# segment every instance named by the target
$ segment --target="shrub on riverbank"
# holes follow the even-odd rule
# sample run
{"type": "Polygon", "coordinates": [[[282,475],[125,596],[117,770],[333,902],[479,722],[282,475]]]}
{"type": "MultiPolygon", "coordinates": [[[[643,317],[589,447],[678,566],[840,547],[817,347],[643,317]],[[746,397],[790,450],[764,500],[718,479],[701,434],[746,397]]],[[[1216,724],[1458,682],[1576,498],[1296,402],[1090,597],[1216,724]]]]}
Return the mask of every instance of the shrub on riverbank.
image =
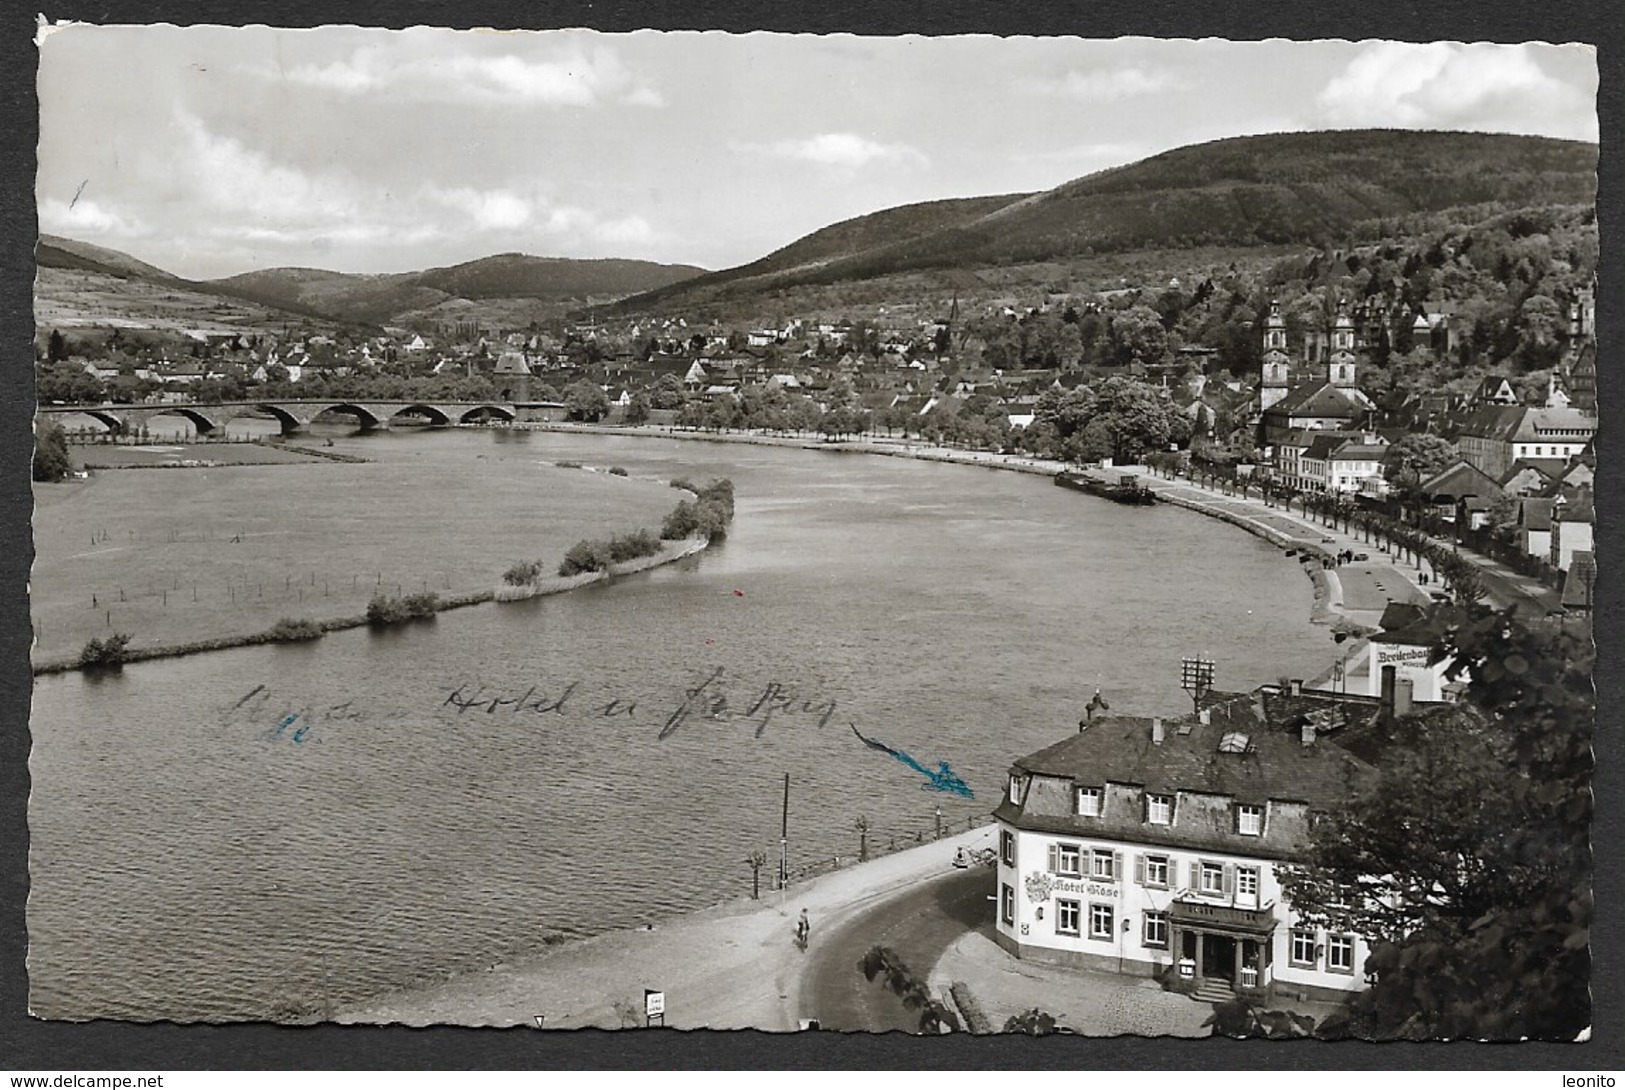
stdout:
{"type": "Polygon", "coordinates": [[[423,593],[400,596],[377,594],[369,601],[366,613],[368,623],[374,625],[389,625],[433,617],[439,611],[439,595],[433,591],[423,593]]]}
{"type": "Polygon", "coordinates": [[[630,475],[624,467],[618,466],[611,466],[608,471],[609,474],[621,477],[626,477],[630,475]]]}
{"type": "Polygon", "coordinates": [[[93,638],[84,645],[78,660],[81,667],[91,669],[114,669],[122,667],[127,657],[127,646],[132,637],[127,634],[114,634],[104,638],[93,638]]]}
{"type": "Polygon", "coordinates": [[[322,625],[308,618],[282,618],[267,633],[273,642],[295,642],[312,640],[321,637],[325,631],[322,625]]]}
{"type": "Polygon", "coordinates": [[[568,551],[558,570],[560,576],[568,577],[587,572],[608,571],[611,565],[653,555],[662,550],[660,540],[646,530],[641,529],[626,535],[618,535],[606,541],[590,540],[580,541],[568,551]]]}
{"type": "Polygon", "coordinates": [[[533,560],[518,562],[508,569],[503,576],[504,584],[511,586],[529,586],[534,585],[541,572],[542,568],[540,561],[533,560]]]}
{"type": "Polygon", "coordinates": [[[682,487],[697,494],[695,501],[682,500],[665,519],[659,536],[666,540],[675,540],[698,535],[714,540],[725,534],[734,514],[734,487],[730,479],[717,479],[702,488],[695,488],[688,481],[672,482],[674,487],[682,487]]]}

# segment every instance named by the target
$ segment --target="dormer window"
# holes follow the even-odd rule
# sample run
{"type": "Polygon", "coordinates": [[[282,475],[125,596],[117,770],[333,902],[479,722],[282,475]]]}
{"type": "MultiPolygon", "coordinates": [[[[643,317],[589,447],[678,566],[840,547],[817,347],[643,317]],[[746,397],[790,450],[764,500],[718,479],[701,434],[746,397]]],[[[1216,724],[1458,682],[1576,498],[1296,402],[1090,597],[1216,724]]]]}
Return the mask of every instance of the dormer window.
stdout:
{"type": "Polygon", "coordinates": [[[1094,817],[1102,816],[1103,808],[1103,790],[1098,787],[1079,787],[1077,791],[1077,812],[1079,816],[1094,817]]]}
{"type": "Polygon", "coordinates": [[[1160,794],[1146,794],[1146,822],[1155,825],[1171,825],[1174,802],[1173,796],[1160,794]]]}
{"type": "Polygon", "coordinates": [[[1009,777],[1008,794],[1009,803],[1019,805],[1022,800],[1023,777],[1013,774],[1009,777]]]}
{"type": "Polygon", "coordinates": [[[1264,818],[1264,807],[1260,805],[1242,804],[1237,806],[1237,830],[1241,835],[1254,836],[1261,836],[1264,818]]]}

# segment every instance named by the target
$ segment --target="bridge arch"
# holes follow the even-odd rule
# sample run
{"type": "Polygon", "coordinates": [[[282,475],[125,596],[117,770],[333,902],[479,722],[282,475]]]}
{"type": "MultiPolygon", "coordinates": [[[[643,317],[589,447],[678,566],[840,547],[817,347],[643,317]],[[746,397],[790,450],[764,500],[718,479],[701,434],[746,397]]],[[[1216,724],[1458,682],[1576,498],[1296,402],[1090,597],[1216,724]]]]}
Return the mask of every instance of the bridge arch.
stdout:
{"type": "Polygon", "coordinates": [[[276,418],[280,425],[282,434],[289,435],[304,427],[309,421],[280,404],[269,402],[255,403],[253,409],[268,412],[276,418]]]}
{"type": "Polygon", "coordinates": [[[341,413],[356,417],[361,428],[368,429],[376,428],[384,425],[386,421],[373,411],[365,406],[353,403],[335,403],[323,407],[317,414],[328,412],[341,413]]]}
{"type": "Polygon", "coordinates": [[[497,404],[483,404],[472,407],[460,413],[457,422],[461,424],[468,423],[472,420],[484,416],[490,416],[511,422],[516,419],[516,413],[509,407],[497,404]]]}
{"type": "Polygon", "coordinates": [[[122,416],[109,411],[91,408],[76,410],[81,414],[92,418],[106,425],[110,433],[119,434],[124,432],[126,425],[126,419],[122,416]]]}
{"type": "Polygon", "coordinates": [[[443,410],[433,405],[422,403],[413,403],[403,405],[391,414],[391,418],[410,413],[425,416],[436,426],[447,426],[453,422],[450,416],[443,410]]]}
{"type": "Polygon", "coordinates": [[[153,416],[166,415],[179,416],[191,421],[199,435],[207,435],[222,427],[231,417],[218,413],[219,419],[204,413],[194,405],[180,404],[170,404],[156,407],[158,411],[151,414],[153,416]]]}

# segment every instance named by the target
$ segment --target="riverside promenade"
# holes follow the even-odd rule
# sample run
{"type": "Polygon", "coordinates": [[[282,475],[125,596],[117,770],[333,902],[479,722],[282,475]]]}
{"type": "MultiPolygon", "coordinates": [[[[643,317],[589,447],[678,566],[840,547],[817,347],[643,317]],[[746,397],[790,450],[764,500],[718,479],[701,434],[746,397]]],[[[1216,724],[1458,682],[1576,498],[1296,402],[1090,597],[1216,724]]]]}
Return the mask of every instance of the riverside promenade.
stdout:
{"type": "MultiPolygon", "coordinates": [[[[784,891],[763,890],[759,900],[745,898],[673,918],[651,921],[646,928],[611,932],[560,946],[535,958],[454,977],[442,984],[399,992],[333,1014],[342,1023],[399,1023],[409,1025],[535,1026],[539,1015],[545,1028],[625,1028],[642,1025],[644,988],[665,992],[665,1025],[678,1028],[796,1030],[809,1014],[802,1010],[803,975],[815,959],[826,936],[894,897],[936,877],[958,874],[952,865],[957,850],[993,847],[994,829],[990,824],[796,884],[784,891]],[[796,919],[805,908],[812,922],[812,943],[805,953],[793,943],[796,919]]],[[[854,981],[864,983],[855,963],[850,967],[854,981]]]]}

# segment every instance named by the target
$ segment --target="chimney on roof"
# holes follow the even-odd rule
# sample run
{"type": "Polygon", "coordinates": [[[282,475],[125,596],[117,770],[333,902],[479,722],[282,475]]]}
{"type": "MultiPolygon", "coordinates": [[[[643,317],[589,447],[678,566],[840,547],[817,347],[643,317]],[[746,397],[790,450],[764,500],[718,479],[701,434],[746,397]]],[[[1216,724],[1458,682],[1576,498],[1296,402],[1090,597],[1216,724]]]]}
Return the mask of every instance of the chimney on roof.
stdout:
{"type": "Polygon", "coordinates": [[[1289,690],[1291,695],[1298,696],[1302,693],[1303,680],[1300,678],[1294,678],[1289,681],[1289,690]]]}
{"type": "Polygon", "coordinates": [[[1165,735],[1164,723],[1162,717],[1153,717],[1151,729],[1151,740],[1154,745],[1162,745],[1164,741],[1165,735]]]}
{"type": "Polygon", "coordinates": [[[1311,721],[1305,721],[1300,728],[1300,740],[1302,745],[1306,747],[1314,744],[1316,733],[1316,729],[1315,724],[1311,721]]]}
{"type": "Polygon", "coordinates": [[[1211,708],[1202,708],[1199,712],[1198,716],[1199,722],[1203,725],[1211,725],[1211,708]]]}
{"type": "Polygon", "coordinates": [[[1397,718],[1410,714],[1412,708],[1414,685],[1413,679],[1407,677],[1397,679],[1395,683],[1391,708],[1393,716],[1397,718]]]}

